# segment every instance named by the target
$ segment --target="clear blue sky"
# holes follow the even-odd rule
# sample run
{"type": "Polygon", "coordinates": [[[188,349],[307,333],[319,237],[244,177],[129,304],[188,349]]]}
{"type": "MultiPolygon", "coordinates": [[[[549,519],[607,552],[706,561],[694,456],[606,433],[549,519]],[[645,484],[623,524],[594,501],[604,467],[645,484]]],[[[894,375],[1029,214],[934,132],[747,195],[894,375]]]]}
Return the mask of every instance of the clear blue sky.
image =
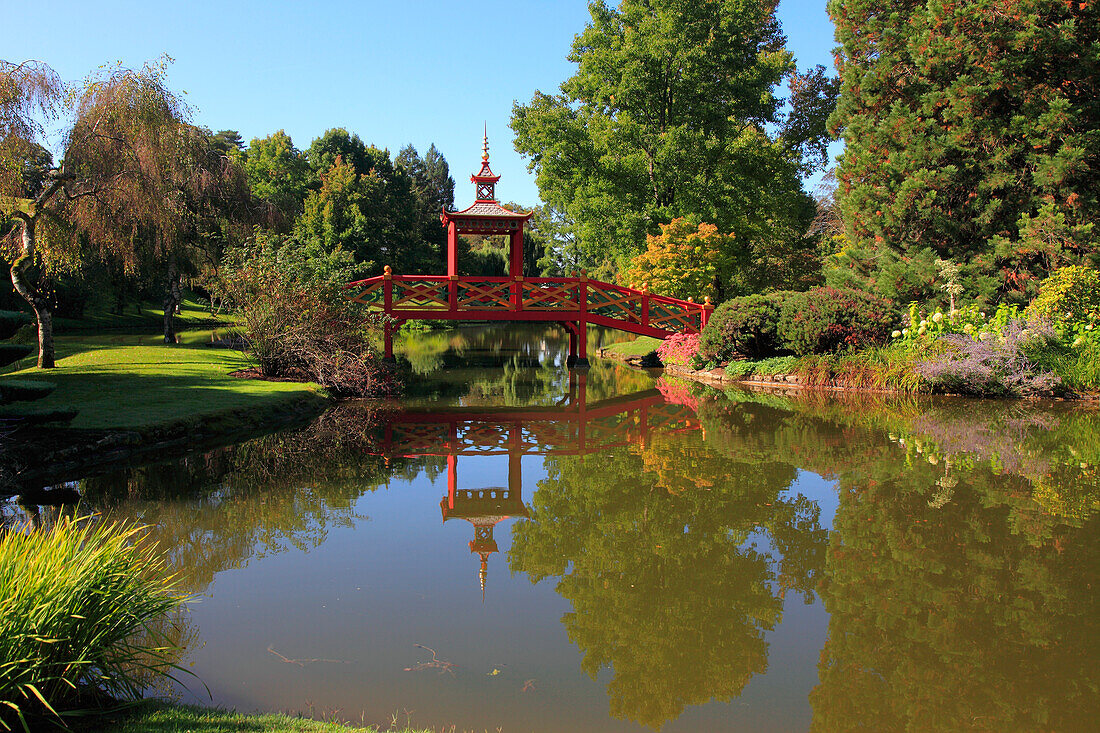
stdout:
{"type": "MultiPolygon", "coordinates": [[[[497,194],[504,199],[530,203],[539,199],[533,178],[511,144],[510,115],[513,101],[527,102],[536,89],[551,92],[574,71],[564,57],[588,18],[587,0],[412,0],[213,2],[206,0],[155,0],[142,2],[46,0],[4,4],[5,36],[0,57],[17,62],[33,57],[51,64],[66,80],[79,80],[100,65],[119,61],[132,68],[166,53],[175,60],[168,73],[171,88],[186,91],[196,122],[214,130],[235,128],[246,141],[284,128],[301,149],[329,127],[345,127],[393,154],[410,141],[422,154],[433,141],[450,163],[460,205],[474,196],[468,176],[478,168],[483,121],[488,123],[493,169],[503,176],[497,194]]],[[[825,11],[825,0],[780,0],[779,16],[800,69],[820,63],[832,69],[833,27],[825,11]]]]}

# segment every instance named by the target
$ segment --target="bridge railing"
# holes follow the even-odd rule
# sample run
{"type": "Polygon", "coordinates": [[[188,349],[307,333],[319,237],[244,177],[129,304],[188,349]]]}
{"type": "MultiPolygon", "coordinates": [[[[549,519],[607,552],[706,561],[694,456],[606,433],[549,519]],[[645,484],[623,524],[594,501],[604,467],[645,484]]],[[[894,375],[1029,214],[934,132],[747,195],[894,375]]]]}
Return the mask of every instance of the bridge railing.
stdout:
{"type": "Polygon", "coordinates": [[[352,300],[381,310],[399,319],[419,318],[423,319],[526,320],[516,314],[529,314],[528,320],[553,320],[553,314],[561,314],[564,320],[574,320],[663,335],[679,331],[698,332],[705,326],[713,307],[709,302],[699,303],[649,293],[644,287],[640,289],[589,279],[585,276],[548,278],[465,276],[394,275],[387,266],[386,274],[347,284],[352,300]]]}

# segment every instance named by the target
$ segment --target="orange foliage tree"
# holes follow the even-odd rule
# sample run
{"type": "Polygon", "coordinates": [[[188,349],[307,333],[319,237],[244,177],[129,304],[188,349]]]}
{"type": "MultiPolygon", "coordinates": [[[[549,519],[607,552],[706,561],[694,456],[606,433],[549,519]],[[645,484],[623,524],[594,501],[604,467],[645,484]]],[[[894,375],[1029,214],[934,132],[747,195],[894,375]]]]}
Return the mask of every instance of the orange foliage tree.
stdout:
{"type": "Polygon", "coordinates": [[[682,298],[692,297],[697,300],[709,295],[716,303],[729,294],[729,284],[736,271],[747,262],[748,252],[743,252],[736,243],[734,233],[721,234],[715,225],[704,223],[697,224],[686,218],[676,218],[670,224],[661,224],[661,235],[648,235],[646,251],[636,257],[621,275],[621,281],[639,286],[645,284],[655,293],[682,298]]]}

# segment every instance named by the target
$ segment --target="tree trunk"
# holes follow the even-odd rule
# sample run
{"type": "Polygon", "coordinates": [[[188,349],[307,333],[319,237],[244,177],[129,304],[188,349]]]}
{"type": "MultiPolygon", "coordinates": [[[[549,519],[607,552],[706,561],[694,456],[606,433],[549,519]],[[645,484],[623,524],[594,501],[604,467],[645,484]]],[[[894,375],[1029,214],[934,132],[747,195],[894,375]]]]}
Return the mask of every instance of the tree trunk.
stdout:
{"type": "Polygon", "coordinates": [[[46,369],[55,368],[55,354],[52,325],[52,314],[47,299],[38,292],[26,277],[25,268],[33,264],[36,241],[35,234],[36,217],[25,216],[21,218],[23,224],[22,237],[22,253],[13,263],[11,269],[11,277],[14,288],[32,308],[35,314],[38,328],[38,341],[39,353],[37,367],[46,369]]]}
{"type": "Polygon", "coordinates": [[[174,344],[178,342],[174,321],[174,316],[181,300],[181,275],[174,255],[169,258],[163,307],[164,329],[164,344],[174,344]]]}

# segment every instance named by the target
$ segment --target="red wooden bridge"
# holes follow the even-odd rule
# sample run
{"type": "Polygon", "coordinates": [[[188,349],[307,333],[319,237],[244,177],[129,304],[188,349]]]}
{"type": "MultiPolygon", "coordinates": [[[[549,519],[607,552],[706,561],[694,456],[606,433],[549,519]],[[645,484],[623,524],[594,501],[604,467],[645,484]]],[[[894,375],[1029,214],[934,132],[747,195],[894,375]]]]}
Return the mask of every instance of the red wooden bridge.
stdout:
{"type": "Polygon", "coordinates": [[[590,279],[582,273],[572,277],[543,278],[523,276],[523,227],[532,214],[515,212],[500,205],[495,198],[495,185],[499,178],[489,168],[487,136],[481,170],[470,178],[477,186],[477,201],[463,211],[442,212],[441,221],[448,231],[447,275],[397,275],[386,265],[383,275],[347,284],[352,300],[380,310],[391,317],[385,329],[385,357],[393,360],[392,336],[406,320],[545,321],[560,323],[570,334],[570,366],[587,366],[586,340],[588,324],[614,328],[636,334],[663,338],[677,332],[698,333],[706,324],[713,307],[707,298],[702,304],[649,293],[645,285],[638,289],[590,279]],[[500,277],[459,276],[457,265],[458,235],[508,235],[510,248],[509,275],[500,277]]]}

